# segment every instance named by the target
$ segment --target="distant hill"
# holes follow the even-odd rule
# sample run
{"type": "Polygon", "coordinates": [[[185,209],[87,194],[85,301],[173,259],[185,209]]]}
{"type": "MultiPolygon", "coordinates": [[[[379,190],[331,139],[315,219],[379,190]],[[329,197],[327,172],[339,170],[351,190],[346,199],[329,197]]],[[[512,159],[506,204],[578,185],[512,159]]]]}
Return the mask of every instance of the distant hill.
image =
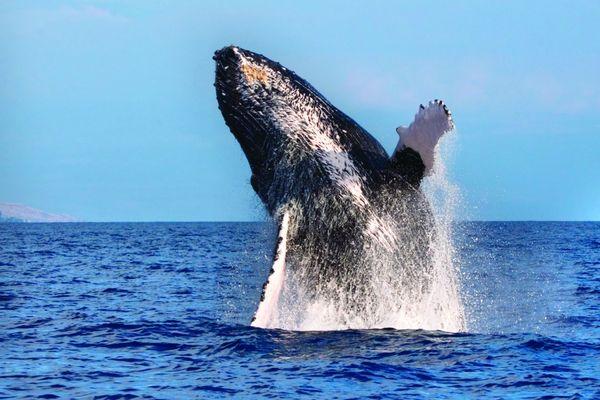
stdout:
{"type": "Polygon", "coordinates": [[[53,214],[49,213],[23,205],[6,203],[0,203],[0,223],[7,222],[77,222],[78,220],[72,216],[61,214],[53,214]]]}

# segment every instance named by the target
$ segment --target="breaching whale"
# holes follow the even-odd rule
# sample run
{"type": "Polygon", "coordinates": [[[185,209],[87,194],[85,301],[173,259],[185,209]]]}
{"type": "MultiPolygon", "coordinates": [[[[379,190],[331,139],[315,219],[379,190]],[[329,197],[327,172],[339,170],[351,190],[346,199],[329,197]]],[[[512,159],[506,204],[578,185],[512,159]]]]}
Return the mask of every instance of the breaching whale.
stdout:
{"type": "Polygon", "coordinates": [[[397,128],[398,144],[390,157],[376,139],[352,119],[335,107],[311,85],[292,71],[262,55],[234,46],[229,46],[215,52],[216,70],[215,84],[217,101],[226,124],[239,143],[248,160],[251,171],[251,185],[279,227],[272,267],[252,322],[253,326],[268,328],[278,326],[278,304],[287,274],[293,273],[296,280],[303,283],[305,296],[324,298],[336,307],[347,309],[349,314],[367,321],[373,313],[371,299],[377,290],[393,291],[408,287],[418,296],[427,285],[427,272],[431,267],[432,214],[428,202],[419,189],[422,179],[433,170],[435,148],[441,136],[454,128],[451,114],[442,100],[435,100],[419,107],[414,120],[409,126],[397,128]],[[383,261],[394,268],[386,268],[387,273],[374,279],[374,271],[383,261]]]}

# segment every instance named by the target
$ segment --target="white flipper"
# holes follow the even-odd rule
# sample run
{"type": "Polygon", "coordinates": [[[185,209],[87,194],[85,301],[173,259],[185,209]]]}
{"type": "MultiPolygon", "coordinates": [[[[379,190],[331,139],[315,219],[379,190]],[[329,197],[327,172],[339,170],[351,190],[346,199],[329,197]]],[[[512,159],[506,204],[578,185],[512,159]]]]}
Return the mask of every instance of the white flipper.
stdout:
{"type": "Polygon", "coordinates": [[[433,168],[435,147],[443,134],[454,129],[454,124],[450,112],[442,101],[437,99],[433,101],[430,101],[425,108],[422,104],[417,113],[413,122],[407,127],[402,126],[395,129],[399,135],[399,141],[394,153],[398,152],[407,147],[408,147],[418,152],[425,166],[425,175],[429,174],[433,168]]]}
{"type": "Polygon", "coordinates": [[[278,303],[285,279],[285,261],[287,249],[287,236],[289,221],[289,213],[287,210],[283,215],[280,226],[276,248],[271,272],[266,283],[263,287],[263,294],[257,310],[250,326],[264,328],[273,328],[278,316],[278,303]]]}

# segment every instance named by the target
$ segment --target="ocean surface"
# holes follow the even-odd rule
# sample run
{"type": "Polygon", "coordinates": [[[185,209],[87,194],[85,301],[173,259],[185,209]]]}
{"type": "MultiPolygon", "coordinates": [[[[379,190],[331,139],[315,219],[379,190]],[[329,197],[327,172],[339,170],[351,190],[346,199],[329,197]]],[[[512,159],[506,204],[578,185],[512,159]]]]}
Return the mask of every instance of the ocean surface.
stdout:
{"type": "Polygon", "coordinates": [[[460,266],[460,287],[469,326],[466,333],[417,330],[355,330],[320,332],[296,332],[250,328],[249,324],[269,269],[274,237],[272,226],[259,223],[130,223],[0,224],[0,398],[190,399],[197,398],[410,398],[460,399],[465,398],[600,399],[600,223],[457,223],[453,235],[460,266]]]}

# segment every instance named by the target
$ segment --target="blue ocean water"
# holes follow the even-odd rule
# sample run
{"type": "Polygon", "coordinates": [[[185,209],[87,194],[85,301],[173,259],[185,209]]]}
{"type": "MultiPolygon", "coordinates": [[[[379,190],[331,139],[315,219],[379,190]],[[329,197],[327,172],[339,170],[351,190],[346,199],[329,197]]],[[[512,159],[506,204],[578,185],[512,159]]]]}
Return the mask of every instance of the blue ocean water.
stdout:
{"type": "Polygon", "coordinates": [[[600,398],[600,223],[513,223],[468,223],[456,225],[454,235],[461,267],[461,290],[467,312],[469,332],[456,334],[434,331],[360,330],[327,332],[295,332],[255,329],[248,326],[269,268],[273,231],[268,225],[257,223],[148,223],[0,224],[0,398],[94,398],[103,399],[164,398],[365,398],[600,398]]]}

